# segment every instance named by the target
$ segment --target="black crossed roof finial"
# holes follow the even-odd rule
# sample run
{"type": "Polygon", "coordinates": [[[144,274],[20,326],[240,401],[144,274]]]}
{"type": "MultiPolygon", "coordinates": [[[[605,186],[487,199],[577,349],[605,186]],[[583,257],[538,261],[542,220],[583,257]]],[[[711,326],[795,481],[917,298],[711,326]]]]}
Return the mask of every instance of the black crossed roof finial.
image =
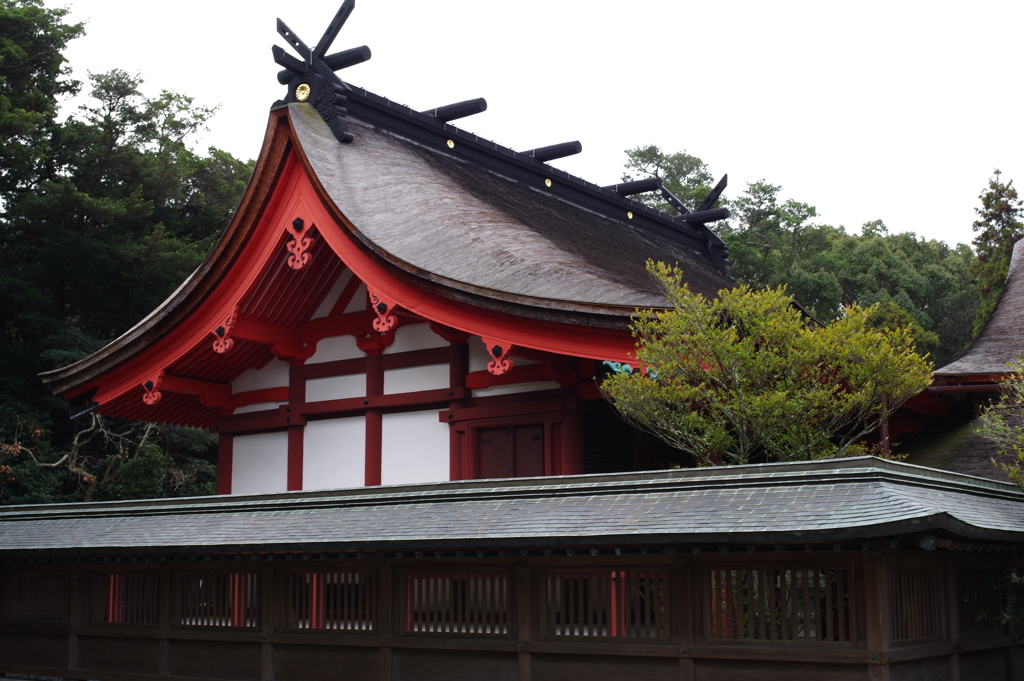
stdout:
{"type": "Polygon", "coordinates": [[[280,19],[276,20],[278,32],[303,60],[296,58],[277,45],[272,48],[275,62],[285,68],[277,74],[279,83],[288,85],[288,93],[283,101],[287,103],[310,101],[340,142],[351,142],[353,138],[347,129],[346,110],[344,106],[347,100],[344,93],[352,89],[338,77],[335,72],[368,60],[372,55],[367,45],[327,55],[327,52],[354,8],[356,0],[345,0],[328,27],[320,41],[311,49],[280,19]]]}

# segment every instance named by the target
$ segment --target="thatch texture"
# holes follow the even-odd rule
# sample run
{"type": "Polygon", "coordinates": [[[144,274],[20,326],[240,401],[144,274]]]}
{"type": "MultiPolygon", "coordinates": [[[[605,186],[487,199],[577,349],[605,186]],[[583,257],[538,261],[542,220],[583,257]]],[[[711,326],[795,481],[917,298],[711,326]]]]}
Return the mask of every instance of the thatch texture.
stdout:
{"type": "Polygon", "coordinates": [[[991,317],[981,332],[968,348],[950,363],[936,370],[934,374],[938,377],[982,375],[997,375],[1007,373],[1007,363],[1024,354],[1024,240],[1020,240],[1014,247],[1005,288],[991,317]]]}

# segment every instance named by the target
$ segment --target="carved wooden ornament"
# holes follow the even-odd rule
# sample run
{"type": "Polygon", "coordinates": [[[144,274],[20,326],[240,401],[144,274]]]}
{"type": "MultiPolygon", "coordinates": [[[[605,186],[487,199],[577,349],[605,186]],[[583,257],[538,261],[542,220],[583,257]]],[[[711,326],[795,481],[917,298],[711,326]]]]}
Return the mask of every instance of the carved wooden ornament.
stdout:
{"type": "Polygon", "coordinates": [[[151,406],[155,406],[161,401],[162,395],[160,388],[163,381],[164,372],[160,371],[157,375],[144,382],[142,385],[144,392],[142,399],[145,404],[151,406]]]}
{"type": "Polygon", "coordinates": [[[311,260],[311,255],[308,251],[314,241],[311,237],[303,236],[304,222],[301,218],[296,218],[290,224],[286,224],[286,231],[293,237],[291,241],[286,244],[287,250],[292,254],[288,258],[287,263],[292,269],[300,270],[307,266],[311,260]]]}
{"type": "Polygon", "coordinates": [[[380,333],[388,332],[395,328],[397,324],[397,317],[392,313],[397,306],[393,300],[384,296],[377,291],[369,288],[367,289],[372,311],[376,314],[377,318],[373,320],[373,328],[380,333]]]}
{"type": "Polygon", "coordinates": [[[501,375],[511,370],[514,366],[513,362],[508,356],[513,346],[509,342],[491,338],[484,337],[483,342],[491,359],[487,366],[487,371],[494,375],[501,375]]]}
{"type": "Polygon", "coordinates": [[[224,354],[228,352],[232,349],[234,342],[232,336],[233,329],[238,313],[238,305],[236,304],[229,315],[224,319],[223,323],[214,328],[211,332],[215,337],[212,348],[217,354],[224,354]]]}

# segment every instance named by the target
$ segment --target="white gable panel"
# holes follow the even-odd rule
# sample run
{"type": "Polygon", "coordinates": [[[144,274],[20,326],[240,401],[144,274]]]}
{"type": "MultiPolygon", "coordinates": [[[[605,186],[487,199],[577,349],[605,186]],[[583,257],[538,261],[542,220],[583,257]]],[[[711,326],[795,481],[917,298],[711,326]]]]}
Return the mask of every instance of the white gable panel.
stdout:
{"type": "Polygon", "coordinates": [[[366,355],[359,348],[355,337],[351,335],[345,335],[323,338],[317,344],[317,351],[307,360],[306,364],[313,364],[339,360],[360,358],[366,355]]]}
{"type": "Polygon", "coordinates": [[[250,369],[231,382],[233,392],[236,393],[278,387],[287,387],[289,383],[289,363],[275,358],[260,369],[250,369]]]}
{"type": "Polygon", "coordinates": [[[325,489],[363,486],[365,482],[365,437],[366,431],[365,416],[311,421],[304,428],[303,489],[325,489]]]}
{"type": "Polygon", "coordinates": [[[394,394],[426,390],[448,388],[450,381],[450,373],[448,364],[418,366],[384,371],[384,394],[394,394]]]}
{"type": "Polygon", "coordinates": [[[439,422],[437,409],[425,411],[388,414],[383,414],[382,461],[381,483],[386,485],[391,484],[446,481],[450,479],[450,466],[449,425],[439,422]]]}
{"type": "Polygon", "coordinates": [[[319,306],[310,319],[316,319],[328,316],[331,310],[338,301],[346,286],[351,279],[353,275],[351,270],[346,269],[336,280],[319,306]]]}
{"type": "Polygon", "coordinates": [[[287,458],[288,438],[287,431],[237,436],[233,439],[231,494],[246,494],[269,493],[287,490],[287,458]]]}
{"type": "Polygon", "coordinates": [[[351,374],[346,375],[306,380],[306,402],[313,402],[364,396],[366,392],[366,379],[365,374],[351,374]]]}
{"type": "Polygon", "coordinates": [[[392,354],[415,350],[443,347],[448,347],[449,343],[429,329],[429,325],[425,323],[399,327],[396,331],[394,342],[384,350],[384,354],[392,354]]]}

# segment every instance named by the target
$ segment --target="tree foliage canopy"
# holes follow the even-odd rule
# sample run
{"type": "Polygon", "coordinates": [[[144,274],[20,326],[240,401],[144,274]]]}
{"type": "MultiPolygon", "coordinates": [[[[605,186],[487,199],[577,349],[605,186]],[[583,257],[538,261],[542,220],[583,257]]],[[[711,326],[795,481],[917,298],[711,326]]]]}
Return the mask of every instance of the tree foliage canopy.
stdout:
{"type": "Polygon", "coordinates": [[[197,267],[229,220],[254,166],[214,147],[200,154],[189,145],[215,112],[178,93],[165,91],[155,98],[142,94],[140,77],[121,70],[89,75],[89,101],[62,122],[56,115],[62,98],[79,91],[80,84],[70,79],[62,49],[83,32],[82,26],[63,23],[67,10],[46,8],[40,0],[0,0],[0,291],[0,450],[0,465],[9,471],[0,478],[0,503],[187,494],[212,491],[213,457],[210,434],[117,422],[90,416],[69,423],[64,401],[49,395],[36,374],[71,363],[97,350],[148,314],[197,267]],[[153,480],[142,478],[159,471],[153,480]]]}
{"type": "MultiPolygon", "coordinates": [[[[920,353],[929,355],[938,364],[945,364],[970,341],[979,298],[971,268],[975,257],[968,245],[949,246],[940,241],[921,238],[911,232],[891,233],[880,219],[864,224],[858,234],[848,234],[844,228],[820,223],[814,205],[783,197],[781,187],[760,179],[727,203],[732,214],[731,220],[710,225],[728,244],[733,272],[738,282],[758,289],[785,285],[789,293],[816,317],[826,323],[843,317],[846,306],[877,307],[873,313],[877,322],[910,327],[920,353]]],[[[657,174],[676,194],[685,194],[694,205],[706,196],[712,176],[706,163],[686,153],[668,154],[653,145],[628,151],[627,180],[657,174]]],[[[656,196],[648,202],[670,212],[656,196]]]]}
{"type": "Polygon", "coordinates": [[[1014,244],[1024,236],[1024,202],[1020,199],[1012,181],[1003,183],[1000,170],[995,170],[987,188],[980,195],[981,207],[975,209],[979,217],[972,225],[974,231],[978,233],[973,242],[977,252],[977,259],[971,264],[971,273],[976,280],[982,297],[973,328],[975,334],[979,332],[993,312],[1004,288],[1014,244]]]}
{"type": "Polygon", "coordinates": [[[625,419],[706,463],[738,464],[753,461],[779,461],[840,456],[848,452],[851,445],[874,430],[908,398],[924,389],[930,381],[931,365],[917,354],[908,330],[871,324],[872,308],[846,307],[841,317],[825,327],[811,322],[795,307],[784,287],[755,290],[743,284],[710,300],[689,291],[680,269],[652,261],[647,267],[666,293],[670,309],[663,311],[640,311],[633,326],[638,360],[647,372],[619,372],[602,382],[603,393],[625,419]]]}
{"type": "Polygon", "coordinates": [[[1011,463],[998,464],[993,460],[1012,482],[1024,489],[1024,359],[1019,357],[1007,365],[1008,373],[1000,383],[1001,393],[1000,398],[983,409],[976,432],[997,445],[999,455],[1013,457],[1011,463]]]}

